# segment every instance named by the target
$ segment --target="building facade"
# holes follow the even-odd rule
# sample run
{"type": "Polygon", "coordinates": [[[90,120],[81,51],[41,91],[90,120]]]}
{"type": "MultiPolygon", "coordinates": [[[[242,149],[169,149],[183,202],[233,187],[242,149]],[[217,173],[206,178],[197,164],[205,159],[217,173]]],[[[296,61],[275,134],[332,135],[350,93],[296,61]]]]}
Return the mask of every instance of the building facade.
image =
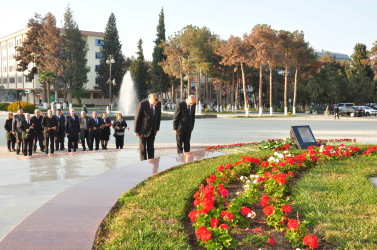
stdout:
{"type": "MultiPolygon", "coordinates": [[[[43,102],[46,100],[42,100],[42,90],[37,73],[32,81],[29,80],[27,76],[29,72],[34,66],[38,59],[37,55],[35,56],[34,61],[30,63],[27,70],[23,72],[17,71],[17,62],[15,59],[16,51],[15,46],[22,46],[23,42],[25,41],[28,28],[27,28],[14,33],[0,39],[0,102],[27,101],[31,103],[37,104],[41,101],[43,102]]],[[[85,87],[87,91],[82,99],[82,103],[100,105],[106,105],[108,102],[99,90],[95,90],[96,78],[97,77],[96,72],[102,59],[101,47],[103,44],[104,33],[99,32],[81,31],[82,36],[88,45],[87,60],[88,58],[87,64],[90,68],[88,75],[88,81],[85,87]]],[[[59,102],[64,102],[64,92],[59,90],[57,98],[51,90],[52,100],[59,102]]],[[[72,100],[72,103],[77,103],[76,99],[72,98],[70,92],[67,97],[68,100],[72,100]]]]}

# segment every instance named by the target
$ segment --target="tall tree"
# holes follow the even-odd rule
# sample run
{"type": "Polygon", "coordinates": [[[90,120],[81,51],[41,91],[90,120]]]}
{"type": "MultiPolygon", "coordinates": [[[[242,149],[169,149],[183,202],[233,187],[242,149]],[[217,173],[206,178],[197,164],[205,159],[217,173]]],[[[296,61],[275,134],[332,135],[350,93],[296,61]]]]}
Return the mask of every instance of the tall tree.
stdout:
{"type": "Polygon", "coordinates": [[[222,57],[222,61],[220,63],[224,65],[233,65],[241,68],[244,97],[245,115],[248,116],[248,109],[247,92],[245,78],[245,72],[244,68],[245,64],[252,64],[252,60],[254,51],[254,47],[248,45],[245,40],[238,37],[230,36],[228,40],[224,43],[217,49],[216,53],[222,57]]]}
{"type": "Polygon", "coordinates": [[[157,37],[155,41],[155,46],[154,46],[152,66],[151,72],[152,76],[151,81],[151,85],[153,92],[164,93],[162,92],[167,92],[170,86],[169,76],[164,72],[163,68],[162,63],[168,57],[164,53],[164,49],[163,44],[166,39],[165,35],[164,12],[162,7],[159,16],[159,22],[157,28],[157,37]]]}
{"type": "MultiPolygon", "coordinates": [[[[42,19],[42,28],[37,39],[38,43],[40,44],[39,69],[42,71],[50,70],[56,75],[57,79],[54,83],[55,97],[55,101],[59,100],[58,99],[58,95],[59,85],[61,78],[63,74],[63,64],[61,55],[62,51],[62,39],[60,35],[60,29],[56,25],[56,20],[54,15],[50,12],[42,19]]],[[[47,83],[46,88],[48,104],[50,106],[50,87],[47,83]]]]}
{"type": "Polygon", "coordinates": [[[376,81],[377,79],[377,40],[375,43],[374,41],[373,47],[371,49],[370,53],[371,63],[371,67],[374,72],[374,77],[376,81]]]}
{"type": "Polygon", "coordinates": [[[124,56],[122,52],[122,44],[120,43],[119,36],[116,23],[116,18],[114,14],[115,13],[111,13],[106,26],[104,39],[104,43],[102,53],[102,59],[99,66],[97,73],[97,82],[95,88],[100,89],[105,95],[109,95],[109,87],[107,82],[110,76],[110,68],[106,61],[112,56],[115,61],[111,66],[111,78],[116,80],[116,86],[111,86],[112,95],[110,101],[111,103],[113,99],[113,95],[118,95],[123,79],[126,69],[126,61],[124,56]]]}
{"type": "Polygon", "coordinates": [[[148,78],[148,65],[145,61],[143,53],[142,44],[142,40],[141,38],[138,42],[138,48],[137,57],[130,67],[130,70],[136,86],[138,99],[140,101],[146,98],[147,98],[148,92],[147,80],[148,78]]]}
{"type": "MultiPolygon", "coordinates": [[[[64,71],[63,78],[64,82],[65,98],[67,89],[74,94],[75,98],[80,100],[85,91],[85,85],[88,81],[87,74],[90,70],[90,67],[87,66],[87,59],[86,55],[88,51],[88,47],[85,41],[82,37],[81,33],[76,23],[73,19],[73,15],[70,7],[67,7],[66,11],[64,15],[64,24],[62,37],[63,39],[63,67],[64,71]]],[[[69,102],[73,102],[70,99],[69,102]]]]}
{"type": "Polygon", "coordinates": [[[370,64],[369,53],[366,47],[366,45],[359,43],[357,43],[354,48],[354,52],[351,56],[350,67],[348,73],[348,75],[349,79],[353,73],[355,75],[364,74],[372,79],[374,78],[374,74],[372,68],[371,70],[370,64]]]}

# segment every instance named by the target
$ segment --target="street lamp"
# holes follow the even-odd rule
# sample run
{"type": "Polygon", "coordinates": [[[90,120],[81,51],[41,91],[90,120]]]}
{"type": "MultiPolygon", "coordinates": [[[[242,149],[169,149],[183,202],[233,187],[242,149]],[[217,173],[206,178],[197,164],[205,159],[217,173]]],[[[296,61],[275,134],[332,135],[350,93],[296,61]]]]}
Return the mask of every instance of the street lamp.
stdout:
{"type": "Polygon", "coordinates": [[[109,90],[109,108],[111,111],[111,102],[112,104],[111,97],[111,67],[113,66],[111,66],[114,62],[115,64],[115,60],[113,56],[114,55],[110,55],[106,61],[107,64],[109,64],[110,75],[109,90]]]}

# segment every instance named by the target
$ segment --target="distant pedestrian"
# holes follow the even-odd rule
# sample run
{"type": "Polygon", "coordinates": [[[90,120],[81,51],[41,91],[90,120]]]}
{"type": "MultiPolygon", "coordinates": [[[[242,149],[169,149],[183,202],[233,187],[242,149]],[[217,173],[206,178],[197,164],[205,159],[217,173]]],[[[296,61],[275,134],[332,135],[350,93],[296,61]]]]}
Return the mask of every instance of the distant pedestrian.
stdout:
{"type": "Polygon", "coordinates": [[[337,105],[335,105],[333,110],[334,114],[334,119],[338,118],[339,120],[339,109],[337,105]]]}
{"type": "Polygon", "coordinates": [[[82,109],[83,112],[84,110],[86,114],[88,114],[88,110],[85,104],[83,104],[82,109]]]}
{"type": "Polygon", "coordinates": [[[124,141],[124,136],[126,127],[127,129],[127,124],[121,113],[117,113],[116,118],[113,124],[113,127],[115,131],[114,134],[116,146],[116,149],[123,149],[124,141]]]}

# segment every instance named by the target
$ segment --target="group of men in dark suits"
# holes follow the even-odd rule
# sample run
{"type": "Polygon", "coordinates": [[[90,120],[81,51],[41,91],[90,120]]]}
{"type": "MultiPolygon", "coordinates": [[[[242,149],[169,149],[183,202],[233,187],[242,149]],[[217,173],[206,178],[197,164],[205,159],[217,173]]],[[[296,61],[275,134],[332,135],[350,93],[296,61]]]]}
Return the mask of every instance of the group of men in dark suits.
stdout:
{"type": "MultiPolygon", "coordinates": [[[[137,107],[134,122],[134,134],[139,137],[139,147],[140,159],[143,160],[154,158],[154,145],[155,137],[159,131],[161,118],[161,103],[158,94],[153,93],[149,95],[148,99],[140,102],[137,107]]],[[[176,135],[177,147],[177,153],[190,152],[190,144],[191,134],[193,130],[195,121],[196,99],[195,95],[192,95],[177,105],[174,113],[173,124],[173,129],[176,135]]]]}

